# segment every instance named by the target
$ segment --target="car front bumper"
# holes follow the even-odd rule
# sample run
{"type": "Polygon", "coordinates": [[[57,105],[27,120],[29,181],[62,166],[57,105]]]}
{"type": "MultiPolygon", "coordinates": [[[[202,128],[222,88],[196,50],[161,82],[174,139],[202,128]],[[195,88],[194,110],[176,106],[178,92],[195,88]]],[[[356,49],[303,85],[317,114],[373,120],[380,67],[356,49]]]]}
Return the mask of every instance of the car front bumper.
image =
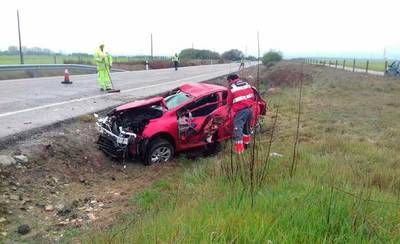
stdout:
{"type": "Polygon", "coordinates": [[[106,123],[107,118],[99,119],[96,123],[96,127],[99,133],[99,137],[97,143],[100,149],[110,156],[116,158],[121,158],[125,156],[128,151],[128,146],[135,142],[136,134],[123,131],[122,128],[119,128],[120,132],[118,135],[112,132],[108,127],[106,123]]]}

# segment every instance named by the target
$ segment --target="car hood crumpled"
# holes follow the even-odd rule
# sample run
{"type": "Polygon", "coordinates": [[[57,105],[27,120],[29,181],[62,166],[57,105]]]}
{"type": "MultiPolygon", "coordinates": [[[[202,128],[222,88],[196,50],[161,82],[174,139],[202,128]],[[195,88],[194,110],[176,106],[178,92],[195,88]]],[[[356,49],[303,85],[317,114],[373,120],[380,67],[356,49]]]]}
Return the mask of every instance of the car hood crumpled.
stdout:
{"type": "Polygon", "coordinates": [[[128,110],[129,109],[155,105],[160,103],[164,105],[164,98],[160,96],[152,98],[149,99],[139,100],[138,100],[119,106],[115,109],[115,111],[119,111],[128,110]]]}

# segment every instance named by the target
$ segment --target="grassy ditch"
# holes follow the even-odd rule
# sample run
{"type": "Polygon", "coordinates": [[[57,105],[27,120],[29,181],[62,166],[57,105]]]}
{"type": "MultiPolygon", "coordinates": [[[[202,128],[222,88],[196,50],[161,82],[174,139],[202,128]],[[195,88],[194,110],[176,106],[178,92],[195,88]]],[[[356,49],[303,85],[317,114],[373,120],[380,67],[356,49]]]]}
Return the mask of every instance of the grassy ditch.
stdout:
{"type": "Polygon", "coordinates": [[[84,241],[93,243],[145,243],[152,242],[183,243],[224,242],[245,243],[294,243],[349,242],[353,243],[380,242],[398,243],[400,239],[400,178],[400,162],[398,138],[400,138],[400,100],[400,85],[399,81],[306,65],[281,63],[268,70],[261,69],[262,85],[274,84],[274,89],[269,89],[267,96],[271,109],[264,125],[264,133],[258,135],[254,158],[250,149],[242,156],[230,155],[230,142],[224,145],[224,152],[214,157],[190,162],[180,162],[186,167],[174,175],[156,183],[151,187],[132,197],[131,203],[138,207],[136,211],[102,233],[91,233],[84,241]],[[298,128],[299,82],[287,76],[288,72],[300,72],[303,79],[300,121],[298,128]],[[297,128],[299,132],[297,151],[293,149],[297,128]],[[277,76],[277,70],[282,70],[282,76],[277,76]]]}

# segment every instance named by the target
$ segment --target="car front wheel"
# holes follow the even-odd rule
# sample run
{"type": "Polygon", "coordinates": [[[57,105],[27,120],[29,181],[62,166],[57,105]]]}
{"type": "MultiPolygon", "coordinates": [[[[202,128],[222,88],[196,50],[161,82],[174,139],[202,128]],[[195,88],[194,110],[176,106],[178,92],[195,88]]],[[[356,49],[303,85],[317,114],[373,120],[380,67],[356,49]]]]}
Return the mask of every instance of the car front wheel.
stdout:
{"type": "Polygon", "coordinates": [[[156,139],[150,143],[147,153],[146,152],[145,164],[148,165],[159,163],[164,163],[169,161],[173,158],[174,154],[174,149],[170,142],[166,140],[162,139],[156,139]]]}

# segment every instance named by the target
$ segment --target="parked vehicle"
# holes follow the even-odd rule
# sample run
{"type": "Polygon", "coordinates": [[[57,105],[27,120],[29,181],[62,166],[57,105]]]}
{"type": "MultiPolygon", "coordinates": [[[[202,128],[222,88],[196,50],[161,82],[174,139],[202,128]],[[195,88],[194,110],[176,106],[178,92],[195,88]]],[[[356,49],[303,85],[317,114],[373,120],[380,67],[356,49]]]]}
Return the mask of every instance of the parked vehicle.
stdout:
{"type": "Polygon", "coordinates": [[[400,61],[395,61],[393,62],[389,65],[388,66],[387,70],[385,71],[385,75],[394,76],[400,76],[400,61]]]}
{"type": "MultiPolygon", "coordinates": [[[[100,134],[98,140],[99,148],[109,155],[116,158],[139,157],[146,165],[168,161],[172,159],[175,153],[188,150],[204,147],[210,144],[217,143],[231,138],[233,129],[233,118],[227,105],[228,91],[226,87],[202,83],[186,84],[163,95],[143,100],[134,101],[117,107],[108,113],[105,118],[99,118],[96,124],[100,134]]],[[[253,108],[254,114],[251,127],[255,128],[261,117],[266,114],[267,104],[259,95],[254,87],[256,98],[253,108]]]]}

